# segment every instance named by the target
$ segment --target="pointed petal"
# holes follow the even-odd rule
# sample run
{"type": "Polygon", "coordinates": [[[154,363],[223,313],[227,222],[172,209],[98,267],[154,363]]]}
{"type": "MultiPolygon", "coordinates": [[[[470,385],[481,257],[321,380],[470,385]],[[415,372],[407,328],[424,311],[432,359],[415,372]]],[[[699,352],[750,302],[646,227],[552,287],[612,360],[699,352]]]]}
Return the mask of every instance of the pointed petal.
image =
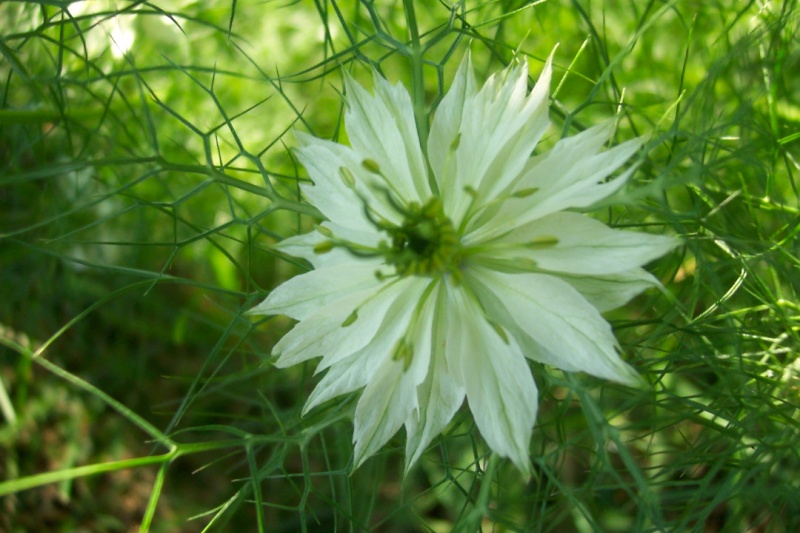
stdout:
{"type": "Polygon", "coordinates": [[[660,282],[648,272],[640,268],[635,268],[628,271],[602,276],[577,276],[561,274],[557,274],[558,278],[568,283],[580,293],[591,304],[601,312],[615,309],[623,305],[648,288],[660,286],[660,282]]]}
{"type": "Polygon", "coordinates": [[[600,222],[585,215],[568,212],[557,212],[518,227],[504,236],[492,242],[498,248],[487,251],[495,259],[506,259],[510,261],[522,259],[533,261],[540,269],[571,274],[600,275],[616,274],[642,265],[666,253],[677,245],[678,241],[672,237],[612,229],[600,222]]]}
{"type": "Polygon", "coordinates": [[[404,202],[427,200],[430,196],[426,167],[415,122],[413,108],[409,94],[401,84],[393,85],[374,71],[374,97],[348,74],[344,75],[347,95],[346,129],[352,146],[357,153],[376,162],[389,183],[404,202]]]}
{"type": "MultiPolygon", "coordinates": [[[[358,325],[363,320],[368,323],[375,320],[381,321],[378,328],[371,338],[370,343],[380,348],[391,339],[399,339],[405,332],[413,315],[417,312],[418,304],[431,283],[431,279],[418,277],[412,277],[398,280],[393,283],[392,292],[379,297],[393,300],[389,308],[384,312],[380,312],[374,307],[368,304],[358,310],[358,318],[354,324],[341,329],[346,330],[358,325]]],[[[318,366],[317,371],[320,371],[338,363],[346,354],[338,350],[329,350],[323,357],[318,366]]],[[[390,357],[391,351],[383,348],[380,352],[390,357]]],[[[357,336],[360,332],[355,329],[349,333],[357,336]]],[[[396,343],[391,343],[393,349],[396,343]]],[[[363,349],[369,349],[368,345],[363,349]]]]}
{"type": "Polygon", "coordinates": [[[431,127],[428,142],[428,156],[430,165],[439,186],[440,191],[451,190],[456,175],[455,170],[455,150],[459,141],[457,140],[464,112],[465,101],[473,96],[476,91],[476,83],[471,63],[470,53],[467,53],[462,60],[449,90],[437,107],[431,127]]]}
{"type": "MultiPolygon", "coordinates": [[[[355,256],[350,252],[341,248],[335,248],[324,253],[315,252],[316,246],[330,239],[315,229],[308,233],[294,236],[284,239],[275,245],[275,249],[285,254],[307,260],[317,269],[344,264],[352,264],[361,262],[364,258],[355,256]]],[[[376,248],[382,239],[386,236],[376,232],[374,228],[367,232],[350,229],[329,222],[325,222],[320,225],[340,239],[359,245],[364,248],[376,248]]]]}
{"type": "Polygon", "coordinates": [[[366,386],[373,377],[380,361],[379,357],[368,357],[368,355],[376,355],[375,351],[362,349],[329,368],[327,372],[314,389],[303,407],[302,415],[304,416],[315,407],[337,396],[349,393],[366,386]]]}
{"type": "Polygon", "coordinates": [[[633,172],[635,167],[628,170],[619,177],[607,183],[598,184],[613,173],[641,147],[643,138],[633,139],[597,155],[600,140],[610,134],[609,126],[601,125],[585,131],[578,135],[560,140],[550,152],[531,158],[523,175],[515,186],[515,191],[536,191],[525,197],[510,196],[503,204],[479,218],[480,226],[464,239],[466,243],[485,242],[504,234],[516,227],[565,209],[586,207],[610,195],[621,187],[633,172]]]}
{"type": "Polygon", "coordinates": [[[379,450],[397,431],[402,425],[404,420],[416,406],[416,397],[413,385],[409,379],[404,379],[403,363],[389,359],[382,364],[365,389],[357,405],[354,420],[354,469],[361,465],[364,461],[379,450]]]}
{"type": "MultiPolygon", "coordinates": [[[[316,231],[311,232],[294,236],[284,239],[275,245],[275,249],[281,252],[294,257],[305,259],[311,263],[316,269],[329,262],[332,258],[331,254],[319,254],[314,251],[315,246],[327,240],[323,235],[316,231]]],[[[339,263],[338,259],[343,259],[344,255],[340,253],[333,257],[333,264],[339,263]]]]}
{"type": "Polygon", "coordinates": [[[433,358],[430,372],[427,380],[421,384],[417,392],[419,408],[411,414],[405,422],[407,435],[405,472],[409,471],[412,466],[416,463],[433,439],[442,433],[457,412],[464,401],[465,391],[451,376],[443,353],[441,356],[433,358]]]}
{"type": "MultiPolygon", "coordinates": [[[[388,310],[379,329],[380,333],[361,349],[329,365],[325,365],[325,358],[316,371],[328,370],[324,377],[312,393],[304,407],[303,415],[314,407],[336,396],[362,388],[372,381],[377,369],[390,358],[398,342],[408,331],[412,317],[417,307],[413,297],[417,292],[411,288],[412,297],[410,302],[400,301],[388,310]]],[[[426,363],[429,357],[421,340],[419,350],[415,350],[414,357],[421,358],[421,364],[426,363]]],[[[431,321],[433,317],[423,316],[423,320],[431,321]]],[[[416,285],[425,286],[424,282],[416,285]]]]}
{"type": "MultiPolygon", "coordinates": [[[[564,209],[589,205],[582,197],[582,191],[592,189],[619,168],[639,150],[644,143],[645,138],[639,137],[625,142],[598,154],[587,151],[582,154],[568,151],[563,148],[550,155],[547,162],[542,161],[541,165],[531,165],[520,182],[520,188],[540,188],[542,195],[537,194],[536,199],[544,205],[538,208],[540,216],[564,209]],[[548,172],[556,172],[555,179],[548,172]],[[556,169],[552,168],[554,162],[556,169]]],[[[623,183],[619,183],[614,189],[607,188],[606,195],[613,192],[623,183]]]]}
{"type": "Polygon", "coordinates": [[[616,349],[617,343],[610,326],[595,308],[575,289],[566,282],[549,275],[528,273],[520,274],[506,274],[475,266],[471,279],[474,288],[487,312],[507,328],[524,348],[529,338],[546,351],[524,354],[567,371],[583,371],[595,376],[633,385],[641,382],[639,375],[618,356],[616,349]]]}
{"type": "Polygon", "coordinates": [[[480,91],[465,101],[460,129],[452,190],[456,192],[445,197],[445,206],[455,225],[459,225],[477,196],[478,203],[491,199],[493,194],[507,186],[517,178],[547,126],[548,96],[550,77],[550,62],[546,64],[540,80],[533,92],[528,94],[528,64],[524,62],[490,77],[480,91]]]}
{"type": "Polygon", "coordinates": [[[383,323],[398,320],[411,313],[416,302],[428,282],[424,280],[413,278],[408,278],[362,290],[334,301],[299,323],[276,344],[273,353],[281,355],[275,364],[280,367],[287,367],[313,358],[323,356],[319,368],[326,368],[364,347],[375,338],[383,323]]]}
{"type": "Polygon", "coordinates": [[[276,367],[283,368],[334,352],[342,358],[360,349],[373,338],[380,324],[380,319],[392,303],[391,295],[396,287],[389,285],[380,285],[353,293],[332,302],[295,325],[273,348],[273,355],[277,355],[276,367]],[[343,326],[356,310],[368,308],[370,313],[363,313],[363,318],[346,327],[343,326]]]}
{"type": "Polygon", "coordinates": [[[358,263],[351,263],[318,269],[294,277],[273,290],[263,302],[250,310],[249,314],[275,315],[282,314],[298,320],[302,320],[332,302],[354,292],[375,287],[383,282],[376,277],[375,273],[381,265],[381,261],[373,259],[363,259],[358,263]]]}
{"type": "Polygon", "coordinates": [[[452,290],[451,316],[448,322],[449,331],[447,353],[447,361],[456,380],[464,386],[469,405],[481,434],[493,450],[503,456],[510,458],[525,476],[530,474],[529,443],[538,408],[537,389],[526,361],[514,339],[509,337],[507,343],[484,318],[477,303],[461,290],[452,290]]]}
{"type": "MultiPolygon", "coordinates": [[[[426,340],[421,339],[432,351],[430,358],[430,367],[426,379],[417,389],[418,409],[412,412],[405,422],[407,438],[405,473],[413,466],[433,439],[443,431],[463,403],[465,392],[463,388],[455,382],[448,367],[445,352],[448,331],[442,318],[447,314],[445,296],[441,291],[433,327],[434,334],[426,340]]],[[[444,284],[439,288],[444,291],[444,284]]]]}
{"type": "Polygon", "coordinates": [[[429,368],[431,352],[431,332],[436,299],[428,296],[422,305],[418,315],[406,323],[408,328],[407,335],[411,342],[411,363],[386,358],[366,387],[357,405],[354,420],[354,468],[358,467],[362,462],[372,455],[396,433],[403,423],[418,407],[417,386],[425,380],[429,368]]]}
{"type": "Polygon", "coordinates": [[[375,194],[376,186],[386,188],[385,182],[365,168],[363,164],[365,157],[351,148],[334,142],[319,139],[297,130],[295,134],[299,144],[296,153],[299,160],[306,169],[313,183],[302,183],[301,188],[308,201],[320,210],[329,220],[337,225],[364,233],[377,233],[377,229],[364,213],[367,205],[383,217],[396,222],[398,216],[396,212],[388,203],[384,194],[375,194]]]}
{"type": "Polygon", "coordinates": [[[353,174],[362,171],[358,156],[348,147],[320,139],[296,130],[295,135],[299,145],[295,152],[300,162],[306,169],[313,183],[301,185],[302,191],[311,204],[318,208],[328,219],[338,224],[363,231],[370,231],[372,225],[364,215],[363,210],[353,209],[362,203],[355,190],[349,186],[340,175],[340,169],[345,168],[353,174]],[[349,164],[358,161],[355,165],[349,164]]]}
{"type": "Polygon", "coordinates": [[[507,126],[511,131],[517,123],[521,126],[513,133],[509,133],[509,139],[501,141],[501,149],[492,155],[492,161],[487,170],[478,193],[478,198],[484,201],[492,200],[516,180],[530,158],[533,151],[548,127],[549,91],[552,74],[552,55],[546,62],[540,76],[522,108],[507,118],[511,121],[507,126]]]}

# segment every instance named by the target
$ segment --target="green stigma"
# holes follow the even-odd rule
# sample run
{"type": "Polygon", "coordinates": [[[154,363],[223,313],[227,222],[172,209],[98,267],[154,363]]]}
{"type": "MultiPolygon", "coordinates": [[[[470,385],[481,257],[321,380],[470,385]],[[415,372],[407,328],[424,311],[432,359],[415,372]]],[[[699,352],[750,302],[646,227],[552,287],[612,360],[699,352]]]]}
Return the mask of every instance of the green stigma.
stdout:
{"type": "Polygon", "coordinates": [[[383,243],[382,247],[387,263],[393,265],[400,276],[411,275],[433,277],[444,274],[450,274],[457,280],[459,279],[462,251],[458,235],[450,219],[444,214],[441,202],[436,198],[432,198],[423,205],[413,202],[403,209],[404,220],[400,226],[384,226],[383,228],[391,238],[391,244],[383,243]]]}

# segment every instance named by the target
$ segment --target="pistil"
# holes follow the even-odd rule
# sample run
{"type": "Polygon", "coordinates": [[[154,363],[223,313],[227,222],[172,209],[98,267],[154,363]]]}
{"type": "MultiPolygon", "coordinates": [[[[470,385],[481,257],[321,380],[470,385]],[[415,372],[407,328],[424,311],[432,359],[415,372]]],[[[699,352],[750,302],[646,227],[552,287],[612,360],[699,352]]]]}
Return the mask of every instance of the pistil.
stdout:
{"type": "Polygon", "coordinates": [[[400,226],[385,226],[381,228],[388,233],[391,239],[391,243],[383,242],[381,248],[387,263],[395,267],[398,275],[403,276],[411,275],[433,277],[444,275],[451,275],[459,279],[462,253],[459,237],[450,219],[444,214],[442,204],[438,198],[432,198],[423,205],[415,202],[411,203],[403,209],[404,219],[400,226]]]}

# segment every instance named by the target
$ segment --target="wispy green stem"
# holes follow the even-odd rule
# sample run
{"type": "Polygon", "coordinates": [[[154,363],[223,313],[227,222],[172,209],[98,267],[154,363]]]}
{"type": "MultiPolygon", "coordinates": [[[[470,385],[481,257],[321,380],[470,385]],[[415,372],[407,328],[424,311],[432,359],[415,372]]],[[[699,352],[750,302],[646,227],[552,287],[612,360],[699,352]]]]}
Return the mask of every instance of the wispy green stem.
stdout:
{"type": "Polygon", "coordinates": [[[409,56],[411,63],[412,87],[412,95],[415,119],[423,152],[426,152],[428,133],[428,117],[425,100],[423,61],[423,57],[413,0],[404,0],[403,3],[405,15],[410,35],[410,45],[409,56]]]}

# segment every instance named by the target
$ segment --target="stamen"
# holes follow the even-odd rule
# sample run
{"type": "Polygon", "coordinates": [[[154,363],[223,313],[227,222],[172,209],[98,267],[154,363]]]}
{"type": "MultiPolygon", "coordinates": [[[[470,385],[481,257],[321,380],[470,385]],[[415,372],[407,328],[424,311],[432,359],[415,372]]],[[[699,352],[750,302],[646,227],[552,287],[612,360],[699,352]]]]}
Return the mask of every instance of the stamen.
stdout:
{"type": "Polygon", "coordinates": [[[315,228],[316,231],[324,236],[329,238],[333,238],[334,236],[333,232],[328,228],[324,226],[320,225],[316,225],[315,228]]]}
{"type": "Polygon", "coordinates": [[[321,255],[329,252],[335,247],[335,243],[332,241],[322,241],[314,246],[313,250],[315,254],[321,255]]]}
{"type": "Polygon", "coordinates": [[[558,238],[550,236],[543,236],[535,239],[525,244],[526,247],[533,249],[539,249],[548,248],[556,246],[559,242],[558,238]]]}
{"type": "Polygon", "coordinates": [[[362,166],[370,172],[378,175],[382,175],[381,170],[379,165],[376,161],[367,158],[362,161],[362,166]]]}
{"type": "Polygon", "coordinates": [[[358,318],[358,309],[355,309],[343,322],[341,325],[342,329],[343,328],[347,327],[353,324],[358,318]]]}
{"type": "Polygon", "coordinates": [[[450,146],[450,150],[451,152],[455,152],[458,148],[460,144],[461,137],[461,133],[458,133],[454,138],[450,146]]]}
{"type": "Polygon", "coordinates": [[[354,189],[356,184],[355,178],[352,172],[346,167],[343,166],[339,168],[339,175],[344,184],[350,189],[354,189]]]}
{"type": "Polygon", "coordinates": [[[493,321],[487,318],[487,321],[490,325],[501,338],[506,345],[510,344],[508,336],[506,332],[500,325],[493,321]]]}
{"type": "Polygon", "coordinates": [[[539,191],[539,188],[535,187],[529,188],[521,189],[509,195],[514,198],[525,198],[534,194],[539,191]]]}
{"type": "Polygon", "coordinates": [[[404,370],[407,370],[413,358],[413,348],[410,342],[404,337],[397,342],[394,348],[392,358],[394,361],[403,361],[404,370]]]}

